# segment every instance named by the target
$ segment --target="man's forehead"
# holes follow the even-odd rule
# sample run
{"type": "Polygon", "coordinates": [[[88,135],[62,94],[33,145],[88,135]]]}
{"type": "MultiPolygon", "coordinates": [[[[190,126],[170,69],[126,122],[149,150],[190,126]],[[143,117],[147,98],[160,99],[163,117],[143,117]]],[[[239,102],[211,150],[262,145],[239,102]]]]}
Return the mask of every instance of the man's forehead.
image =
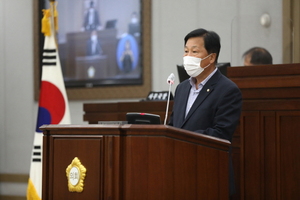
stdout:
{"type": "Polygon", "coordinates": [[[193,38],[189,38],[186,43],[204,43],[204,39],[201,37],[191,37],[193,38]]]}

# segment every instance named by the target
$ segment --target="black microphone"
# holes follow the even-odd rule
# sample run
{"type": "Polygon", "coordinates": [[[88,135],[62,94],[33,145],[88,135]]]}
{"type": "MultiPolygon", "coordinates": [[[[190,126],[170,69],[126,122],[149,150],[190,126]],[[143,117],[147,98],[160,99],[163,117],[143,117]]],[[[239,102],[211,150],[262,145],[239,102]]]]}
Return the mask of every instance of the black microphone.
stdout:
{"type": "Polygon", "coordinates": [[[174,83],[175,81],[175,77],[173,73],[171,73],[167,79],[167,82],[169,85],[168,97],[166,111],[164,123],[165,126],[166,124],[168,113],[169,103],[170,97],[171,87],[174,83]]]}

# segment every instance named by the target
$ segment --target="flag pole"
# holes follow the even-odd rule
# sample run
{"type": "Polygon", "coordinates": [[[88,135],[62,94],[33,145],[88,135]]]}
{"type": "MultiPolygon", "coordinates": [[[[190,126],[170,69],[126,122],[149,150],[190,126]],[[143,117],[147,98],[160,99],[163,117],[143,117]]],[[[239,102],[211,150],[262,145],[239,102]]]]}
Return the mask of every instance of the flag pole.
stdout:
{"type": "Polygon", "coordinates": [[[43,134],[39,127],[45,124],[70,124],[70,113],[67,95],[62,73],[57,47],[56,37],[57,23],[57,14],[55,2],[54,0],[50,0],[50,9],[43,9],[44,16],[42,20],[42,30],[41,30],[45,37],[43,51],[41,80],[40,89],[37,119],[37,122],[34,135],[33,147],[32,151],[30,171],[27,190],[27,200],[41,200],[43,192],[47,190],[46,186],[42,187],[42,177],[43,171],[42,167],[43,157],[43,134]],[[56,25],[52,24],[56,23],[56,25]]]}
{"type": "Polygon", "coordinates": [[[56,20],[58,16],[56,16],[57,14],[55,2],[57,1],[53,0],[49,0],[50,4],[50,17],[51,23],[50,23],[51,25],[50,30],[51,28],[51,32],[53,35],[57,49],[58,51],[58,44],[56,32],[58,30],[56,30],[58,26],[57,22],[59,21],[55,20],[55,16],[56,18],[56,20]]]}

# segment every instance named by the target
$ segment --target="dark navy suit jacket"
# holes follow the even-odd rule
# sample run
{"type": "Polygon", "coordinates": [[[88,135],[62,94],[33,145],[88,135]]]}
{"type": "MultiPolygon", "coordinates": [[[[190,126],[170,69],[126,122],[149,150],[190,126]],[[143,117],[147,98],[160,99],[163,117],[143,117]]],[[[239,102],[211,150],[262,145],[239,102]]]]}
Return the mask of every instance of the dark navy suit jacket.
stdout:
{"type": "MultiPolygon", "coordinates": [[[[203,87],[195,101],[186,117],[185,116],[186,107],[191,87],[189,80],[189,78],[178,85],[175,91],[173,109],[170,119],[169,125],[179,128],[212,136],[232,141],[233,134],[239,121],[241,112],[242,102],[242,96],[240,91],[236,84],[223,75],[218,69],[216,72],[203,87]]],[[[234,182],[232,165],[230,160],[230,194],[234,193],[234,182]]]]}
{"type": "Polygon", "coordinates": [[[170,118],[169,125],[179,128],[196,132],[232,141],[232,137],[240,118],[242,102],[242,96],[240,91],[236,84],[223,75],[218,69],[216,72],[203,87],[195,101],[186,117],[185,116],[186,107],[191,87],[189,80],[185,80],[177,86],[174,97],[173,111],[170,118]]]}

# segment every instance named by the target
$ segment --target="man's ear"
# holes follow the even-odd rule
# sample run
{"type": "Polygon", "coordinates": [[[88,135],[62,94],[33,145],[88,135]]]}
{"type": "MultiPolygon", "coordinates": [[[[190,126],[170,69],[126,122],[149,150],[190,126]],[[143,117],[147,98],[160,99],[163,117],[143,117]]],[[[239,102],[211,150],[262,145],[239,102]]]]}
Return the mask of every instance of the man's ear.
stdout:
{"type": "Polygon", "coordinates": [[[209,56],[210,62],[211,63],[215,63],[217,54],[216,53],[212,53],[210,57],[209,56]]]}

